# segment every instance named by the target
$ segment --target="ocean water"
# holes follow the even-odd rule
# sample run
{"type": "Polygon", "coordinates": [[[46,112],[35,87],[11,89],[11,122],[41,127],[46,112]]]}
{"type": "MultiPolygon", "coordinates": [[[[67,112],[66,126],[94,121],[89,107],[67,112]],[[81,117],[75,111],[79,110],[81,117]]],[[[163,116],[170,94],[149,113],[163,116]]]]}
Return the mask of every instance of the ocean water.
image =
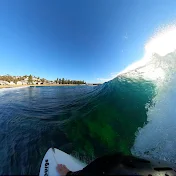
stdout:
{"type": "Polygon", "coordinates": [[[111,81],[100,86],[50,87],[31,87],[20,89],[1,91],[0,96],[1,100],[0,107],[0,158],[1,163],[0,174],[37,174],[43,157],[48,148],[53,147],[58,148],[79,158],[84,161],[89,162],[96,157],[112,152],[121,151],[129,155],[135,139],[135,134],[139,127],[142,127],[147,121],[147,113],[146,104],[151,104],[151,101],[155,94],[155,87],[152,82],[141,80],[137,80],[123,77],[119,77],[111,81]]]}
{"type": "Polygon", "coordinates": [[[176,132],[176,110],[175,106],[176,98],[176,77],[175,73],[176,63],[176,50],[163,56],[154,53],[145,64],[130,71],[123,73],[112,80],[99,86],[81,86],[49,87],[30,87],[19,89],[8,89],[0,90],[0,175],[7,174],[19,175],[20,174],[38,174],[41,162],[47,150],[51,147],[55,147],[73,155],[83,161],[89,163],[95,158],[106,154],[120,151],[126,154],[132,154],[141,157],[165,160],[172,164],[176,164],[176,140],[175,136],[176,132]]]}
{"type": "Polygon", "coordinates": [[[135,80],[123,77],[119,77],[111,81],[100,86],[41,87],[31,87],[20,89],[0,90],[0,136],[0,174],[38,174],[42,159],[46,151],[51,147],[55,147],[73,155],[84,161],[88,162],[97,157],[108,153],[120,151],[129,155],[135,139],[135,133],[139,127],[142,127],[147,120],[146,108],[146,104],[150,104],[155,94],[155,87],[152,82],[140,80],[135,80]]]}

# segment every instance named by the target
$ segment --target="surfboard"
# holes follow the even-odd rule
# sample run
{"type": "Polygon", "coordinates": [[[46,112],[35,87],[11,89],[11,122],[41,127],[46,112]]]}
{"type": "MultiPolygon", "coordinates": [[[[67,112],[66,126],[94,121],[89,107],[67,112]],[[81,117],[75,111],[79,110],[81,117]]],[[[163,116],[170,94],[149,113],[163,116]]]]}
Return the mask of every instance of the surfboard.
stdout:
{"type": "Polygon", "coordinates": [[[39,176],[60,176],[56,169],[57,164],[62,164],[66,165],[69,170],[73,171],[77,171],[83,169],[86,165],[86,164],[82,162],[70,155],[62,151],[55,148],[50,148],[46,153],[42,161],[41,167],[40,168],[40,172],[39,176]]]}

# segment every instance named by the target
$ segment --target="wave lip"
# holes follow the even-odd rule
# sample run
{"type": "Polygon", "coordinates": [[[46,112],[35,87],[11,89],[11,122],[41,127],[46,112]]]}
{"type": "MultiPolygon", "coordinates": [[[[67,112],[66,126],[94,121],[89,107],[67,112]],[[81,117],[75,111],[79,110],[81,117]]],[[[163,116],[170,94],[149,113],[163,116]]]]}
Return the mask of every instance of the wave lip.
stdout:
{"type": "Polygon", "coordinates": [[[175,116],[176,112],[175,106],[176,98],[176,92],[175,88],[176,82],[176,73],[173,73],[172,78],[166,82],[163,86],[159,91],[156,96],[153,100],[154,105],[149,108],[147,113],[148,119],[148,123],[136,133],[136,138],[134,144],[134,145],[131,150],[133,154],[142,157],[153,158],[163,160],[165,160],[171,163],[176,163],[176,149],[175,151],[176,143],[175,133],[176,129],[176,120],[175,116]]]}

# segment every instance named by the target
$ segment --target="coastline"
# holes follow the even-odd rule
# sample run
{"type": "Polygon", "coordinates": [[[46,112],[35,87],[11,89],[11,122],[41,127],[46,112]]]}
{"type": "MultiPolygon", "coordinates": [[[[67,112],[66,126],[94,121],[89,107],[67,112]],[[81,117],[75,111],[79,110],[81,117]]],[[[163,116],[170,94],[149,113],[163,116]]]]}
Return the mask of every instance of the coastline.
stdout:
{"type": "MultiPolygon", "coordinates": [[[[40,85],[28,85],[31,87],[43,87],[41,86],[47,87],[54,86],[52,87],[57,86],[79,86],[79,84],[42,84],[40,85]]],[[[83,85],[85,85],[84,83],[83,85]]],[[[80,83],[80,85],[81,85],[81,84],[80,83]]]]}
{"type": "Polygon", "coordinates": [[[6,89],[17,88],[21,88],[30,87],[30,85],[0,85],[0,91],[2,89],[6,89]]]}
{"type": "MultiPolygon", "coordinates": [[[[46,87],[55,86],[78,86],[78,84],[44,84],[40,85],[0,85],[0,89],[5,89],[18,88],[33,87],[39,87],[48,86],[46,87]]],[[[80,86],[82,86],[81,83],[80,86]]]]}

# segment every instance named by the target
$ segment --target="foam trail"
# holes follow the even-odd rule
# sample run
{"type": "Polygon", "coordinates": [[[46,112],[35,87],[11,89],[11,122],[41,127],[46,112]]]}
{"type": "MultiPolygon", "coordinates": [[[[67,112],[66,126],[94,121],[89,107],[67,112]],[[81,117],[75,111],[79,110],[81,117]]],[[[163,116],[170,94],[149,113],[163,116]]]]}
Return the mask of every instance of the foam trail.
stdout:
{"type": "Polygon", "coordinates": [[[170,81],[164,89],[157,95],[153,101],[155,104],[155,106],[150,108],[149,107],[148,116],[149,123],[137,132],[135,142],[133,147],[131,151],[135,155],[142,157],[156,158],[157,159],[166,160],[169,162],[176,163],[176,136],[175,138],[176,130],[176,109],[175,105],[176,99],[176,91],[175,87],[176,83],[176,74],[170,81]]]}
{"type": "Polygon", "coordinates": [[[25,88],[29,87],[31,86],[24,86],[20,87],[15,87],[5,88],[1,88],[0,91],[4,91],[13,90],[25,88]]]}
{"type": "Polygon", "coordinates": [[[0,96],[1,96],[9,92],[10,92],[14,91],[12,92],[16,91],[15,92],[19,90],[20,89],[24,89],[29,87],[31,86],[24,86],[20,87],[16,87],[6,88],[1,88],[0,91],[0,96]]]}

